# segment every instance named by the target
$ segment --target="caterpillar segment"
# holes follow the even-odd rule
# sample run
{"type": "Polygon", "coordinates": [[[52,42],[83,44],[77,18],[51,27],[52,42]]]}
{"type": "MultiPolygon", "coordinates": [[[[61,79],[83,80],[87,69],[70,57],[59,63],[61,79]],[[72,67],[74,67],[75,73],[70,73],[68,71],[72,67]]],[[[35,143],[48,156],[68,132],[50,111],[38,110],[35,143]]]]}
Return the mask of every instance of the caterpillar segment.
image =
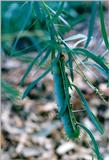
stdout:
{"type": "Polygon", "coordinates": [[[70,99],[69,88],[68,82],[67,75],[65,71],[65,63],[63,55],[61,54],[58,61],[54,64],[52,68],[54,83],[54,91],[56,100],[58,107],[59,114],[61,118],[61,120],[63,124],[65,132],[69,140],[70,139],[74,139],[79,137],[80,133],[79,127],[78,127],[76,122],[76,118],[73,112],[73,109],[70,103],[70,99]]]}

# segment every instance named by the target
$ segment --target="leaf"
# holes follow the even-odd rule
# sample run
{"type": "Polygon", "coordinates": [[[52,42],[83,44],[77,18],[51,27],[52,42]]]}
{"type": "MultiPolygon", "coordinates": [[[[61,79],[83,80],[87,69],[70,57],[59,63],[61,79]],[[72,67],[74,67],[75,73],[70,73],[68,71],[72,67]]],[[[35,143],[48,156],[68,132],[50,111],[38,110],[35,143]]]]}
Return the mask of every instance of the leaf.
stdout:
{"type": "Polygon", "coordinates": [[[20,94],[18,90],[13,86],[4,80],[3,81],[2,79],[1,84],[2,89],[9,99],[10,98],[11,100],[15,100],[20,94]]]}
{"type": "Polygon", "coordinates": [[[72,27],[76,25],[85,20],[88,15],[89,14],[85,13],[81,15],[78,15],[71,23],[71,25],[72,27]]]}
{"type": "Polygon", "coordinates": [[[26,89],[24,92],[23,96],[22,97],[23,100],[33,88],[39,81],[49,73],[52,67],[51,68],[51,64],[46,71],[39,77],[31,83],[30,84],[26,89]]]}
{"type": "Polygon", "coordinates": [[[69,65],[71,78],[72,82],[74,81],[73,66],[73,58],[71,53],[69,51],[68,53],[68,63],[69,65]]]}
{"type": "Polygon", "coordinates": [[[29,51],[33,49],[34,49],[35,45],[32,45],[30,46],[18,51],[11,51],[11,56],[16,57],[21,56],[27,54],[28,54],[29,51]]]}
{"type": "MultiPolygon", "coordinates": [[[[43,40],[44,42],[43,38],[42,40],[39,40],[39,38],[34,36],[27,36],[29,35],[25,36],[31,41],[34,46],[34,49],[37,51],[41,49],[41,44],[43,40]]],[[[47,42],[48,42],[48,41],[47,40],[47,42]]]]}
{"type": "Polygon", "coordinates": [[[74,79],[73,66],[73,61],[69,56],[69,61],[68,61],[70,69],[70,73],[72,81],[73,83],[74,79]]]}
{"type": "Polygon", "coordinates": [[[90,21],[88,33],[87,40],[84,47],[87,48],[89,43],[91,39],[91,37],[93,34],[94,27],[96,15],[96,9],[97,7],[96,2],[92,2],[92,11],[90,21]]]}
{"type": "Polygon", "coordinates": [[[49,35],[50,33],[51,40],[55,42],[55,36],[57,36],[57,33],[54,25],[51,18],[51,15],[48,9],[48,5],[46,5],[46,4],[43,0],[43,4],[42,2],[44,9],[45,12],[44,16],[46,20],[47,18],[47,21],[45,21],[48,29],[49,35]],[[47,13],[47,17],[46,15],[47,13]]]}
{"type": "Polygon", "coordinates": [[[44,49],[39,52],[30,64],[23,76],[23,77],[20,82],[20,85],[24,85],[23,84],[26,78],[31,70],[33,66],[38,60],[43,53],[48,47],[47,45],[44,49]]]}
{"type": "Polygon", "coordinates": [[[56,20],[57,22],[58,17],[59,17],[63,10],[64,4],[64,2],[61,2],[59,7],[57,11],[56,12],[56,13],[53,18],[52,21],[53,24],[56,20]]]}
{"type": "Polygon", "coordinates": [[[77,124],[86,131],[90,137],[93,143],[94,149],[95,152],[98,160],[103,160],[103,158],[99,151],[99,148],[97,143],[93,135],[90,130],[83,125],[79,123],[77,124]]]}
{"type": "Polygon", "coordinates": [[[104,20],[104,14],[102,2],[99,2],[99,15],[101,27],[101,29],[104,41],[107,48],[109,51],[109,43],[107,34],[104,20]]]}
{"type": "Polygon", "coordinates": [[[25,15],[22,26],[21,27],[18,35],[16,40],[15,41],[13,46],[12,51],[15,50],[17,43],[19,39],[19,37],[22,33],[24,31],[25,27],[26,26],[28,22],[32,12],[32,8],[33,2],[27,2],[29,3],[25,3],[20,9],[21,10],[23,10],[23,7],[27,8],[26,7],[28,8],[25,10],[29,12],[25,12],[25,15]]]}
{"type": "Polygon", "coordinates": [[[74,40],[81,39],[86,39],[86,36],[83,34],[75,34],[77,35],[73,35],[63,40],[65,41],[65,42],[74,40]]]}
{"type": "Polygon", "coordinates": [[[101,58],[98,56],[97,56],[91,52],[85,49],[81,48],[74,48],[73,50],[73,54],[81,54],[87,57],[92,59],[93,60],[99,65],[101,66],[99,67],[102,67],[104,69],[108,76],[109,78],[109,69],[104,63],[102,59],[103,58],[101,58]]]}
{"type": "Polygon", "coordinates": [[[107,86],[109,89],[109,78],[108,80],[107,86]]]}
{"type": "MultiPolygon", "coordinates": [[[[70,26],[68,22],[61,16],[59,16],[59,18],[66,26],[70,28],[70,26]]],[[[56,11],[55,11],[50,7],[46,4],[45,3],[46,6],[50,11],[52,13],[55,15],[56,15],[56,11]]]]}
{"type": "Polygon", "coordinates": [[[95,68],[106,77],[108,77],[108,75],[103,68],[102,69],[99,65],[90,63],[88,62],[84,62],[84,64],[89,65],[95,68]]]}
{"type": "Polygon", "coordinates": [[[33,6],[34,11],[36,14],[36,15],[40,22],[44,21],[43,20],[43,18],[41,10],[40,3],[37,1],[36,0],[33,6]]]}
{"type": "Polygon", "coordinates": [[[51,71],[52,67],[52,65],[56,64],[59,58],[59,55],[57,55],[57,56],[52,62],[52,63],[43,74],[31,83],[30,84],[26,89],[24,92],[23,97],[22,95],[22,99],[24,99],[35,85],[44,77],[51,71]]]}
{"type": "Polygon", "coordinates": [[[27,38],[31,41],[32,45],[29,46],[24,48],[25,49],[23,49],[16,51],[12,50],[14,51],[11,51],[11,56],[17,57],[20,56],[27,54],[32,51],[37,50],[39,50],[40,49],[41,41],[39,43],[38,38],[34,37],[31,37],[27,35],[26,38],[27,38]]]}
{"type": "Polygon", "coordinates": [[[48,58],[51,52],[51,51],[50,47],[48,50],[38,65],[40,68],[46,61],[47,63],[47,58],[48,58]]]}
{"type": "Polygon", "coordinates": [[[89,105],[87,101],[78,87],[73,84],[72,85],[76,90],[80,97],[82,102],[84,105],[84,106],[86,109],[88,113],[88,115],[94,125],[98,131],[102,134],[104,133],[103,129],[99,122],[92,112],[91,111],[89,105]]]}

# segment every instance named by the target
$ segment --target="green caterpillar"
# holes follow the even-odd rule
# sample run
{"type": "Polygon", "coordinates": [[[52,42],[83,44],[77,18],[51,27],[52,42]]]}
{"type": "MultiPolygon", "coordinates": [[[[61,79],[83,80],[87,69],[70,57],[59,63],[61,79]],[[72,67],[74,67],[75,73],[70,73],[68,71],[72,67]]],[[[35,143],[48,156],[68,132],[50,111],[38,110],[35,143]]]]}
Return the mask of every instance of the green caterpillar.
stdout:
{"type": "Polygon", "coordinates": [[[54,89],[56,100],[58,106],[58,110],[60,114],[62,123],[63,123],[64,127],[64,129],[68,138],[71,139],[78,138],[80,133],[79,127],[77,125],[75,116],[73,112],[72,113],[72,108],[70,102],[69,86],[67,82],[68,82],[67,77],[65,70],[65,65],[64,58],[62,54],[60,54],[59,60],[53,65],[52,69],[53,73],[54,85],[54,89]]]}

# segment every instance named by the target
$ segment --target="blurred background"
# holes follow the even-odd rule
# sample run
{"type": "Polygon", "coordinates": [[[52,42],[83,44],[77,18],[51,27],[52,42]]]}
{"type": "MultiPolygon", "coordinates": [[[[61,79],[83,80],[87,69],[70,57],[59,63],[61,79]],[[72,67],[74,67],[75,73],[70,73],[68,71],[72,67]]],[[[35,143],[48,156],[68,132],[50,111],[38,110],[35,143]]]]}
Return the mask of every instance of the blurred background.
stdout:
{"type": "MultiPolygon", "coordinates": [[[[1,156],[1,160],[73,160],[92,160],[93,154],[90,144],[90,139],[85,133],[81,132],[80,138],[71,142],[66,140],[66,138],[63,127],[60,121],[58,114],[53,91],[53,81],[52,74],[48,74],[39,84],[34,87],[27,97],[23,101],[21,98],[25,89],[36,77],[36,73],[39,68],[37,64],[34,65],[23,86],[20,86],[19,83],[25,72],[28,66],[35,56],[46,44],[46,40],[49,40],[49,33],[46,26],[47,17],[44,17],[44,12],[41,8],[41,4],[38,2],[33,3],[24,1],[20,2],[16,1],[11,1],[5,2],[1,2],[1,11],[2,33],[1,38],[2,48],[1,52],[2,64],[1,68],[2,70],[2,78],[1,82],[2,92],[2,108],[1,121],[2,129],[0,142],[2,147],[1,156]]],[[[102,92],[107,103],[106,104],[96,95],[94,91],[89,88],[81,77],[75,74],[75,82],[83,92],[90,105],[92,110],[95,114],[105,129],[105,134],[102,136],[97,132],[85,113],[84,114],[78,113],[78,115],[83,123],[92,131],[100,147],[100,152],[103,154],[104,160],[109,160],[109,90],[106,86],[107,80],[94,69],[83,67],[84,71],[95,87],[99,88],[102,92]]],[[[62,12],[62,16],[66,25],[61,24],[60,21],[55,25],[62,37],[67,37],[74,34],[83,34],[87,37],[90,18],[92,2],[88,2],[84,1],[80,2],[72,1],[74,2],[65,2],[63,11],[62,12]]],[[[96,20],[94,28],[94,36],[89,45],[89,49],[93,51],[98,55],[106,55],[106,59],[109,60],[109,54],[108,54],[101,36],[99,17],[97,12],[96,20]]],[[[107,29],[107,33],[109,33],[109,28],[108,24],[109,20],[109,3],[105,1],[104,6],[105,20],[107,29]]],[[[57,10],[61,4],[54,1],[55,2],[45,2],[51,9],[51,13],[57,10]]],[[[81,105],[79,98],[75,93],[73,93],[75,97],[72,103],[75,109],[79,109],[81,105]]],[[[46,63],[39,71],[37,76],[41,74],[46,69],[47,65],[46,63]]],[[[83,42],[78,45],[78,47],[84,46],[83,42]]],[[[70,45],[74,45],[77,41],[70,43],[70,45]]]]}

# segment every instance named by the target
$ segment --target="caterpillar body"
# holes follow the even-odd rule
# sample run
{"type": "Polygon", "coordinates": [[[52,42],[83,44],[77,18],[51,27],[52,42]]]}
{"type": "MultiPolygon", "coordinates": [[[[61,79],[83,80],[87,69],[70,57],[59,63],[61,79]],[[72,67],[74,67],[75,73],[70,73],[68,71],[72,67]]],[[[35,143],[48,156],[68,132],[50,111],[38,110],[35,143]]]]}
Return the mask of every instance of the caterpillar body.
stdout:
{"type": "Polygon", "coordinates": [[[69,86],[68,86],[66,82],[67,82],[66,79],[67,79],[65,69],[65,64],[64,59],[62,54],[61,54],[58,61],[54,64],[52,68],[53,73],[54,85],[54,89],[56,101],[58,106],[58,110],[61,116],[61,120],[63,124],[65,132],[68,138],[71,139],[78,138],[80,133],[79,128],[76,124],[76,119],[74,113],[72,112],[72,108],[70,102],[69,86]]]}

